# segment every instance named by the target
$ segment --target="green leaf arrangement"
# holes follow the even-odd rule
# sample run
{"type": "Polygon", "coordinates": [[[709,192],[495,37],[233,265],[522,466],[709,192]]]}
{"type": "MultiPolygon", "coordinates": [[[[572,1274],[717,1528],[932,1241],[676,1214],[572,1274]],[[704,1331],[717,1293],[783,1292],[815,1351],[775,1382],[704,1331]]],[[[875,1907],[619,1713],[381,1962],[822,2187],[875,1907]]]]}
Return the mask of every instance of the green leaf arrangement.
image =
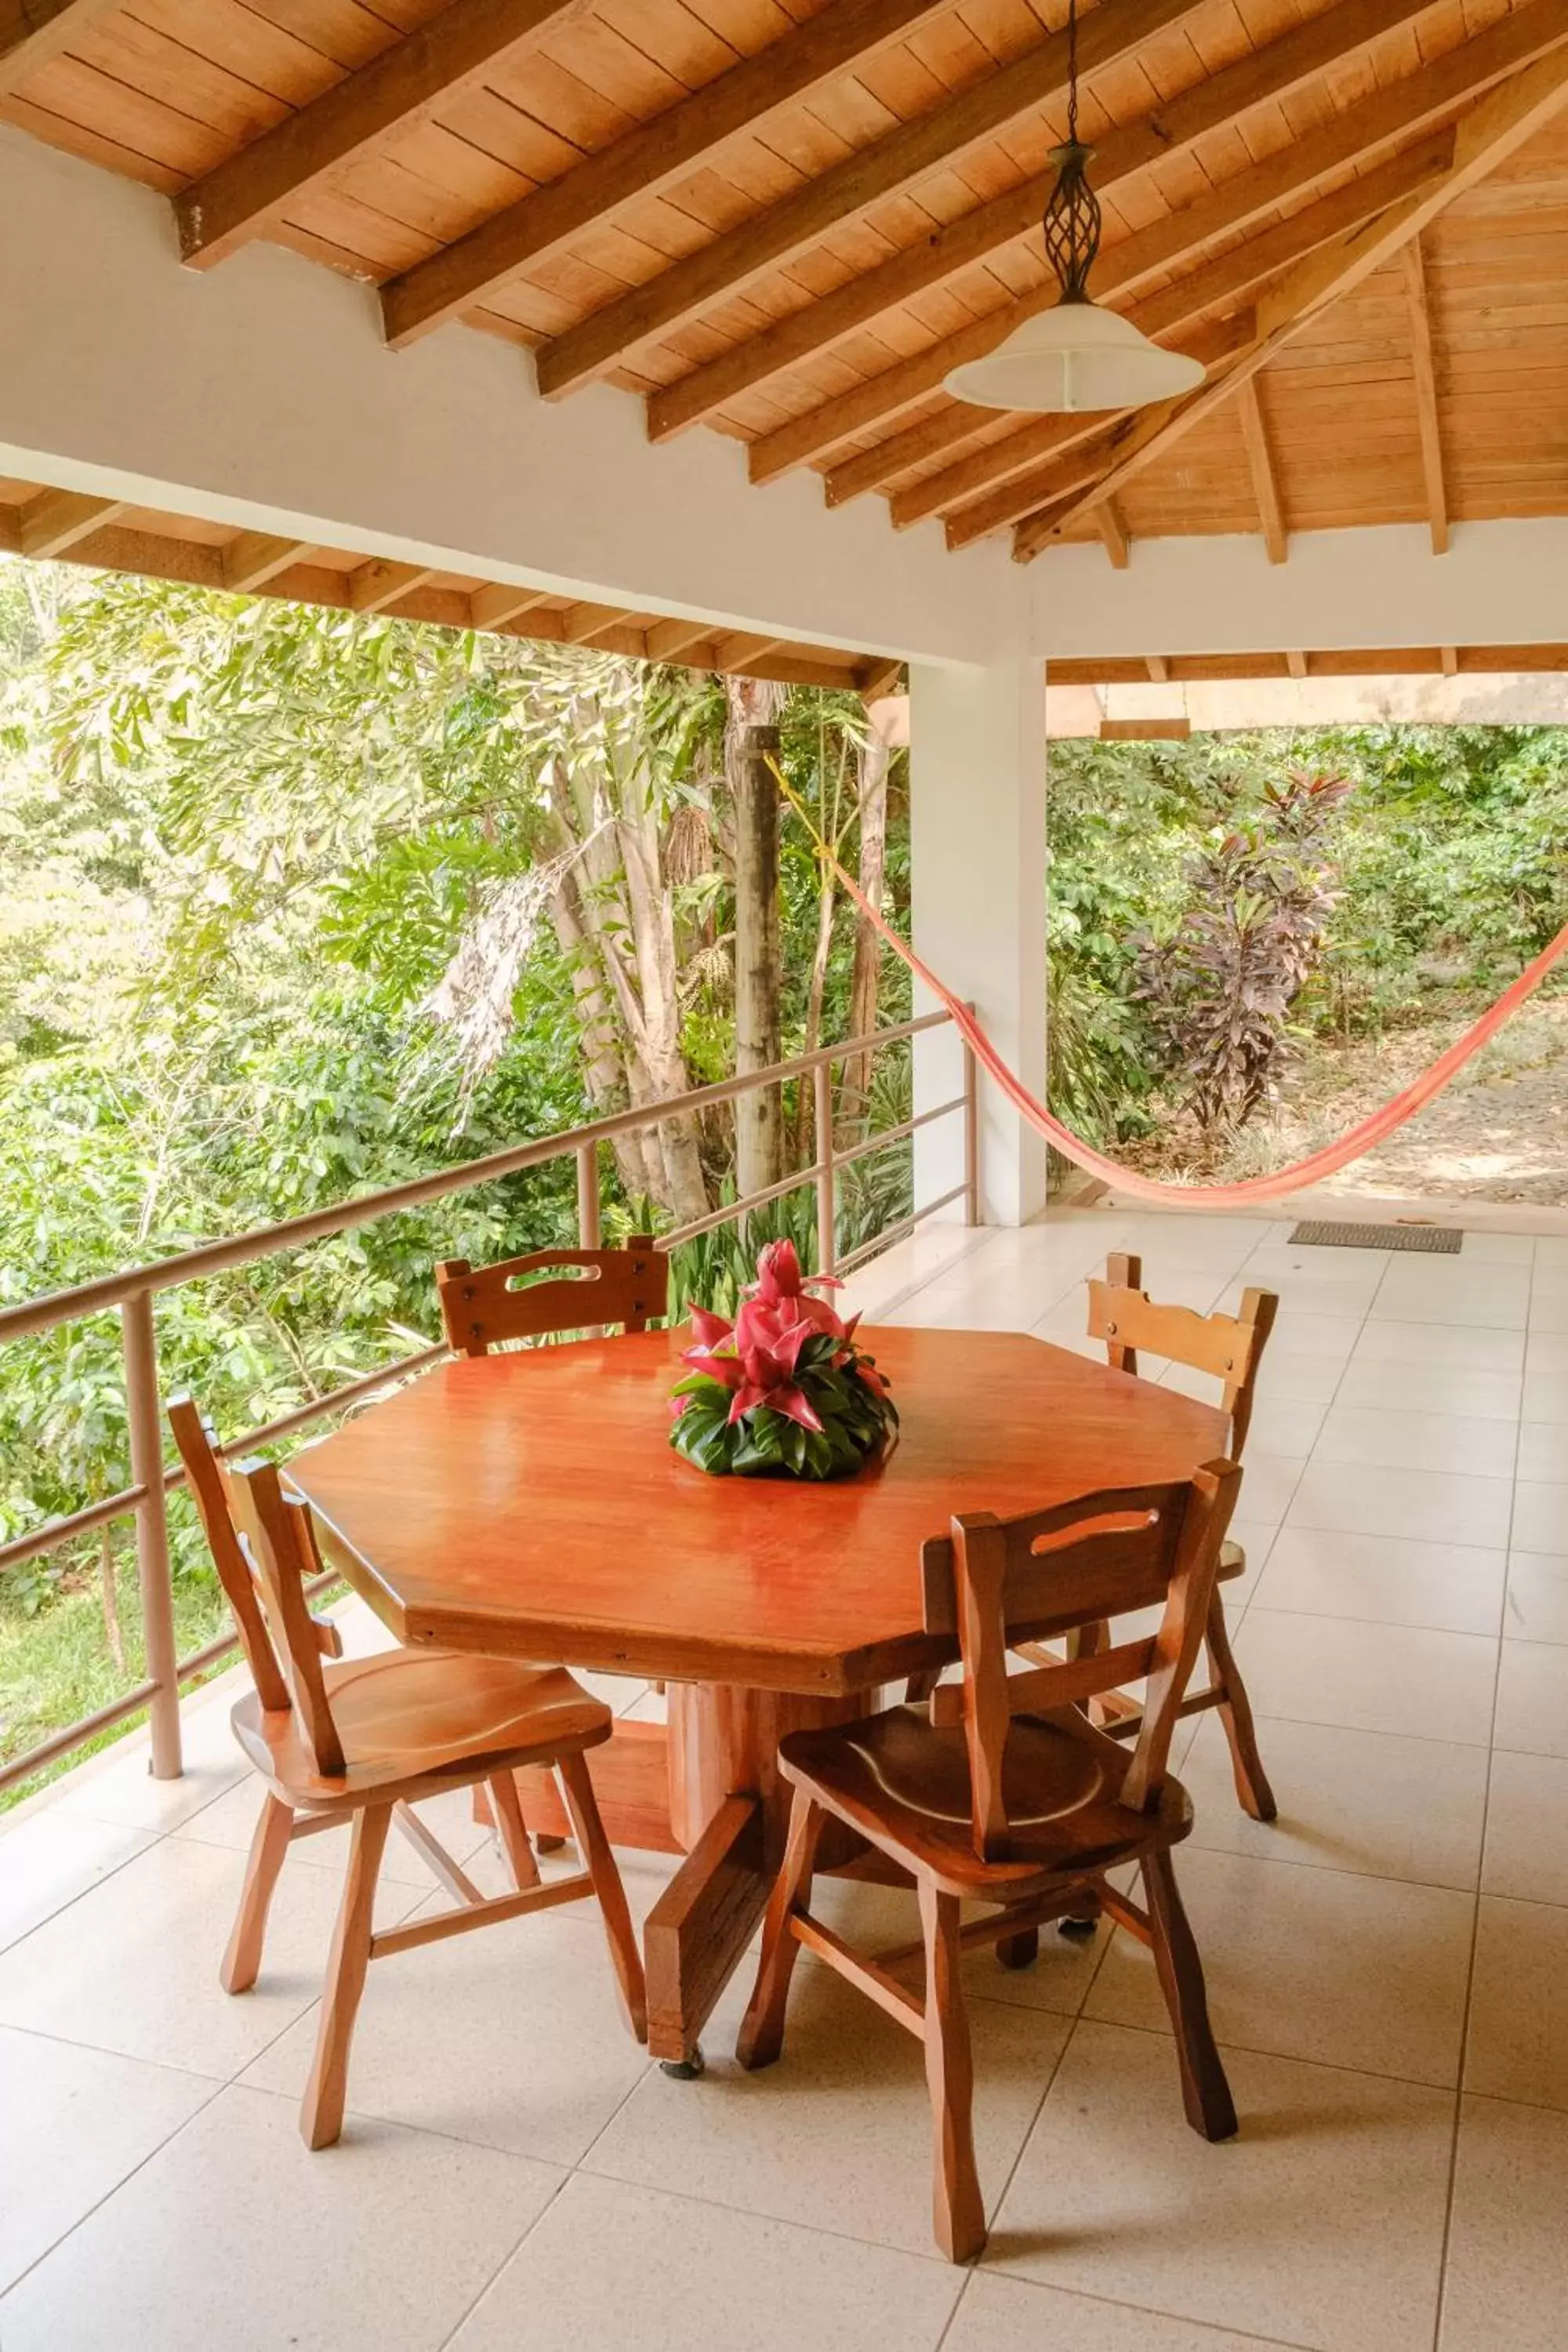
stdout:
{"type": "Polygon", "coordinates": [[[670,1445],[710,1475],[766,1475],[823,1480],[849,1474],[889,1444],[898,1423],[897,1410],[873,1359],[854,1343],[857,1317],[845,1323],[816,1291],[838,1286],[824,1276],[803,1281],[792,1242],[771,1244],[759,1258],[758,1276],[734,1321],[693,1309],[696,1344],[682,1354],[691,1370],[672,1391],[670,1445]]]}

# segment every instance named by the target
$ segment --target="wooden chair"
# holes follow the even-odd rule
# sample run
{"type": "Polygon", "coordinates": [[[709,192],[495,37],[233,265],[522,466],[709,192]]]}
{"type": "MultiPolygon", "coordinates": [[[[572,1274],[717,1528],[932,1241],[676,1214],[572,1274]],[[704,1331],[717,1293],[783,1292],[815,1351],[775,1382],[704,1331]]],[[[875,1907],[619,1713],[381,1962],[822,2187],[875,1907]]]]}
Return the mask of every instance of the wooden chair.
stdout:
{"type": "MultiPolygon", "coordinates": [[[[1200,1315],[1189,1308],[1155,1305],[1142,1290],[1142,1259],[1125,1253],[1108,1257],[1105,1279],[1089,1282],[1089,1334],[1104,1341],[1111,1368],[1137,1375],[1139,1349],[1166,1357],[1223,1382],[1223,1408],[1231,1418],[1230,1459],[1241,1461],[1253,1410],[1258,1370],[1280,1303],[1276,1294],[1252,1288],[1245,1292],[1238,1315],[1200,1315]]],[[[1278,1807],[1259,1755],[1250,1702],[1230,1645],[1221,1594],[1216,1585],[1205,1633],[1210,1672],[1207,1685],[1186,1698],[1184,1714],[1218,1709],[1228,1740],[1237,1796],[1244,1809],[1256,1820],[1272,1821],[1278,1807]]],[[[1121,1737],[1136,1737],[1140,1709],[1124,1696],[1107,1705],[1121,1737]]],[[[1247,1564],[1242,1546],[1227,1541],[1220,1556],[1219,1583],[1242,1576],[1247,1564]]],[[[1110,1639],[1109,1627],[1086,1628],[1079,1645],[1103,1648],[1110,1639]]]]}
{"type": "MultiPolygon", "coordinates": [[[[668,1259],[649,1236],[637,1236],[624,1249],[553,1249],[528,1254],[477,1270],[465,1258],[439,1262],[436,1268],[437,1294],[447,1344],[452,1352],[483,1357],[493,1345],[582,1330],[600,1333],[606,1325],[620,1324],[627,1333],[646,1330],[649,1318],[664,1317],[668,1306],[668,1259]],[[584,1270],[512,1288],[517,1277],[566,1267],[584,1270]]],[[[553,1832],[534,1831],[541,1851],[553,1851],[564,1842],[553,1832]]],[[[537,1786],[528,1801],[536,1822],[537,1786]]]]}
{"type": "Polygon", "coordinates": [[[475,1270],[464,1258],[441,1262],[436,1269],[438,1299],[448,1346],[454,1352],[480,1357],[497,1344],[619,1324],[628,1332],[639,1332],[667,1310],[668,1259],[647,1236],[635,1238],[625,1249],[552,1249],[531,1253],[475,1270]],[[560,1277],[513,1286],[520,1278],[560,1268],[560,1277]]]}
{"type": "Polygon", "coordinates": [[[619,1874],[603,1829],[584,1753],[611,1737],[612,1716],[563,1670],[432,1651],[400,1651],[342,1664],[337,1631],[310,1614],[305,1587],[322,1569],[309,1507],[285,1494],[276,1466],[259,1460],[229,1467],[193,1402],[186,1396],[171,1404],[168,1415],[256,1688],[235,1705],[231,1722],[242,1749],[267,1784],[235,1927],[219,1973],[226,1991],[243,1994],[257,1981],[270,1899],[290,1842],[341,1822],[353,1826],[347,1877],[324,1987],[315,2057],[301,2111],[301,2132],[311,2149],[331,2145],[341,2134],[352,2032],[370,1961],[466,1930],[594,1894],[600,1906],[623,2007],[637,2039],[647,2040],[642,1965],[619,1874]],[[411,1808],[417,1799],[486,1782],[517,1892],[487,1901],[411,1808]],[[376,1881],[389,1829],[395,1819],[456,1902],[451,1910],[380,1933],[372,1924],[376,1881]],[[514,1770],[553,1766],[586,1868],[571,1876],[542,1884],[519,1808],[514,1770]]]}
{"type": "Polygon", "coordinates": [[[1210,2029],[1200,1960],[1172,1874],[1170,1851],[1192,1828],[1191,1801],[1164,1767],[1184,1691],[1204,1634],[1219,1552],[1241,1474],[1218,1461],[1186,1482],[1099,1493],[1011,1521],[969,1514],[924,1550],[926,1631],[957,1638],[963,1679],[933,1691],[928,1714],[908,1705],[833,1729],[790,1734],[778,1748],[780,1770],[795,1787],[784,1862],[766,1914],[760,1970],[737,2046],[742,2064],[757,2068],[779,2057],[793,1961],[803,1944],[922,2041],[932,2110],[935,2238],[955,2263],[977,2254],[987,2234],[971,2134],[972,2065],[959,1964],[965,1947],[996,1942],[1014,1961],[1033,1956],[1040,1925],[1089,1901],[1152,1948],[1174,2032],[1187,2120],[1210,2140],[1235,2133],[1236,2113],[1210,2029]],[[921,1944],[868,1958],[855,1952],[808,1910],[816,1849],[829,1815],[847,1824],[916,1880],[923,1934],[921,1944]],[[1010,1675],[1008,1648],[1156,1603],[1163,1604],[1160,1630],[1151,1639],[1010,1675]],[[1091,1724],[1083,1706],[1092,1695],[1146,1674],[1150,1698],[1132,1748],[1091,1724]],[[1109,1874],[1130,1863],[1141,1869],[1147,1910],[1113,1887],[1109,1874]],[[924,1996],[914,1995],[891,1971],[924,1949],[924,1996]],[[991,1916],[962,1926],[960,1906],[972,1900],[1003,1906],[991,1916]]]}

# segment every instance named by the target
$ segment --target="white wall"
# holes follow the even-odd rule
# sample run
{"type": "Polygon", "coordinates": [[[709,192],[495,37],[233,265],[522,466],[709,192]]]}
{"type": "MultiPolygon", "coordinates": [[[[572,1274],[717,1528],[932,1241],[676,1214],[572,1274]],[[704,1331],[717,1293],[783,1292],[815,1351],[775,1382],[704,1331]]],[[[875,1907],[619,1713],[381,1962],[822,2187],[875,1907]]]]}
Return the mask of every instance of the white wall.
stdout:
{"type": "Polygon", "coordinates": [[[374,292],[284,250],[258,245],[206,274],[181,268],[166,201],[0,126],[0,474],[134,498],[145,504],[650,611],[827,645],[937,661],[981,658],[1027,593],[1000,545],[950,558],[934,524],[900,538],[874,499],[830,513],[815,477],[801,473],[761,490],[749,486],[741,446],[700,429],[660,449],[647,444],[641,401],[603,386],[553,405],[538,400],[528,355],[491,337],[454,326],[400,356],[384,349],[374,292]]]}
{"type": "MultiPolygon", "coordinates": [[[[971,1002],[1002,1055],[1038,1097],[1045,1093],[1045,867],[1046,741],[1043,677],[1037,657],[1024,654],[981,669],[910,667],[910,806],[913,939],[921,957],[953,991],[971,1002]]],[[[982,1079],[980,1172],[984,1223],[1020,1224],[1045,1207],[1046,1145],[982,1079]]],[[[962,1121],[954,1118],[936,1121],[915,1137],[916,1206],[938,1198],[964,1178],[962,1121]]],[[[919,1113],[963,1090],[963,1054],[954,1032],[945,1027],[915,1041],[915,1108],[919,1113]]],[[[932,1009],[925,992],[917,988],[916,1013],[932,1009]]]]}

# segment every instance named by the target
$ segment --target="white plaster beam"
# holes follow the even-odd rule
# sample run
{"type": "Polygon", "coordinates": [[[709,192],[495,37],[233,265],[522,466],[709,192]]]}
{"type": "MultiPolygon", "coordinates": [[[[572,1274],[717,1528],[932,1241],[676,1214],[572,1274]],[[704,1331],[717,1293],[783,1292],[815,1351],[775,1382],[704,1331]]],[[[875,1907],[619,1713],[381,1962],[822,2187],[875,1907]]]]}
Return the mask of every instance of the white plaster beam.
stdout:
{"type": "Polygon", "coordinates": [[[167,205],[156,195],[0,127],[0,472],[274,534],[762,635],[940,662],[982,659],[1027,603],[1027,588],[999,545],[949,556],[938,533],[897,537],[874,501],[829,513],[816,478],[802,474],[759,491],[748,483],[740,445],[702,432],[659,449],[647,446],[641,402],[603,386],[556,405],[539,401],[525,354],[478,332],[438,336],[403,356],[384,349],[374,292],[277,247],[257,246],[205,276],[182,270],[167,205]]]}
{"type": "Polygon", "coordinates": [[[1289,565],[1274,566],[1255,537],[1139,539],[1135,561],[1125,572],[1110,572],[1097,544],[1064,546],[1028,567],[1035,592],[1031,642],[1048,656],[1109,656],[1568,642],[1568,518],[1544,518],[1458,524],[1447,554],[1435,562],[1426,523],[1293,534],[1289,565]]]}

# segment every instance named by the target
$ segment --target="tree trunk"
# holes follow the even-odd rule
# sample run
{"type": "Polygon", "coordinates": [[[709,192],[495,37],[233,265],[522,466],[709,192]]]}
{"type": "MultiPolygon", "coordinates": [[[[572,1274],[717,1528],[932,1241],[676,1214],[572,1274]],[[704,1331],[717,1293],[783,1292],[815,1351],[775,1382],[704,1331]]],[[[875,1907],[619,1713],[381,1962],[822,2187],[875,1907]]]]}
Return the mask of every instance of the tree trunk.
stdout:
{"type": "MultiPolygon", "coordinates": [[[[773,688],[750,679],[727,680],[730,719],[727,735],[727,764],[736,814],[735,891],[736,895],[735,1060],[737,1076],[764,1068],[782,1058],[780,908],[779,904],[779,793],[768,760],[777,755],[780,738],[773,719],[778,701],[773,688]]],[[[736,1186],[742,1196],[773,1184],[784,1174],[783,1107],[778,1087],[771,1087],[740,1097],[735,1104],[736,1186]]]]}
{"type": "MultiPolygon", "coordinates": [[[[887,803],[890,747],[884,736],[874,729],[858,751],[859,860],[858,881],[865,897],[879,908],[884,889],[887,830],[887,803]]],[[[863,914],[858,915],[851,982],[848,1030],[853,1036],[870,1033],[878,1024],[881,944],[872,925],[863,914]]],[[[839,1097],[841,1131],[847,1140],[858,1138],[868,1112],[872,1056],[861,1054],[844,1065],[839,1097]]]]}

